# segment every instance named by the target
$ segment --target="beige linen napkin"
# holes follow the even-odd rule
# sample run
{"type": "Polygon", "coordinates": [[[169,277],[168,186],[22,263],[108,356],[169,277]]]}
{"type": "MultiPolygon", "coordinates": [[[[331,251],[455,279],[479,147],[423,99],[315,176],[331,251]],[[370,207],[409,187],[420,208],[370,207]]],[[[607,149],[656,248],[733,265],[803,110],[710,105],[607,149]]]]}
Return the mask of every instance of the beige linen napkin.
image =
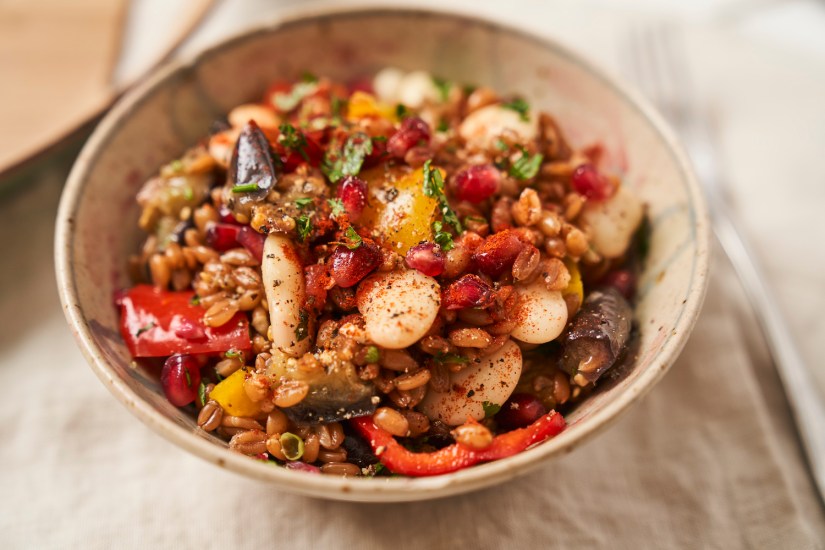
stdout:
{"type": "Polygon", "coordinates": [[[706,306],[685,351],[664,380],[611,428],[591,442],[535,472],[510,483],[471,494],[430,502],[384,505],[338,503],[293,496],[202,462],[157,436],[131,416],[93,376],[68,333],[53,285],[51,253],[52,218],[60,183],[60,174],[42,180],[35,189],[0,206],[0,235],[26,235],[23,239],[0,238],[1,257],[15,259],[0,271],[0,387],[5,391],[0,403],[0,503],[0,546],[7,548],[253,548],[269,546],[290,548],[582,548],[817,548],[817,541],[825,540],[825,524],[791,437],[780,392],[767,375],[768,401],[763,396],[752,366],[765,363],[749,358],[737,311],[742,306],[725,263],[717,260],[706,306]]]}

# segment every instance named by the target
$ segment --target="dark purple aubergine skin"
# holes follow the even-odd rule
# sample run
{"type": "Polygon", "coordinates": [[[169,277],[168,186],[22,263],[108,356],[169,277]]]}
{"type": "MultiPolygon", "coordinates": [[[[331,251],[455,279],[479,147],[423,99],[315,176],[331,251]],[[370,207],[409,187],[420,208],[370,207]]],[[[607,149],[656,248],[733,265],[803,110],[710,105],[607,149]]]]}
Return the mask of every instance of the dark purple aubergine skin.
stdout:
{"type": "Polygon", "coordinates": [[[564,370],[572,375],[575,382],[580,385],[596,382],[601,375],[614,365],[626,347],[629,339],[632,323],[632,308],[625,298],[614,288],[608,287],[590,293],[573,319],[569,330],[563,338],[561,363],[564,370]],[[595,359],[587,364],[583,363],[590,357],[595,359]]]}
{"type": "Polygon", "coordinates": [[[229,185],[233,187],[241,185],[257,184],[258,190],[249,192],[237,193],[232,195],[233,209],[237,211],[239,207],[262,201],[273,187],[277,179],[276,164],[267,138],[254,121],[250,121],[243,128],[236,142],[229,168],[229,185]]]}

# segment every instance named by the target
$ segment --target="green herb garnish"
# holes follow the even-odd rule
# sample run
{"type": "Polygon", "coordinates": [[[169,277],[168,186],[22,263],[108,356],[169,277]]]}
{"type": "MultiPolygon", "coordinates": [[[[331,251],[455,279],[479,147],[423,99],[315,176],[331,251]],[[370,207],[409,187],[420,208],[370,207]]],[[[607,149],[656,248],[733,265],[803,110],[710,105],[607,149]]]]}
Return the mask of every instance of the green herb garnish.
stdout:
{"type": "Polygon", "coordinates": [[[482,404],[483,410],[485,414],[485,418],[491,418],[500,411],[501,405],[493,403],[485,400],[482,404]]]}
{"type": "Polygon", "coordinates": [[[250,183],[237,185],[233,186],[231,191],[236,194],[243,193],[258,191],[260,189],[258,183],[257,182],[253,183],[250,183]]]}
{"type": "Polygon", "coordinates": [[[439,202],[444,222],[453,226],[453,227],[458,234],[462,231],[462,226],[456,214],[449,205],[445,194],[443,177],[438,169],[432,168],[430,159],[424,163],[423,170],[424,175],[423,190],[425,195],[436,198],[439,202]]]}
{"type": "Polygon", "coordinates": [[[142,327],[136,332],[135,336],[138,337],[156,326],[156,323],[153,321],[142,327]]]}
{"type": "Polygon", "coordinates": [[[301,241],[305,241],[308,238],[312,231],[313,225],[310,217],[306,215],[301,215],[295,219],[299,237],[301,241]]]}
{"type": "Polygon", "coordinates": [[[276,93],[273,97],[273,103],[280,111],[285,112],[291,111],[307,96],[315,92],[317,86],[317,82],[301,82],[294,85],[289,93],[276,93]]]}
{"type": "Polygon", "coordinates": [[[307,198],[299,198],[295,200],[295,202],[296,206],[300,209],[302,209],[311,204],[314,202],[314,199],[310,197],[305,197],[307,198]]]}
{"type": "Polygon", "coordinates": [[[186,201],[191,202],[194,198],[194,193],[191,187],[187,186],[183,188],[183,196],[186,201]]]}
{"type": "Polygon", "coordinates": [[[179,173],[183,171],[184,166],[182,161],[180,160],[173,160],[169,165],[170,170],[171,170],[176,173],[179,173]]]}
{"type": "Polygon", "coordinates": [[[531,157],[524,148],[521,148],[521,155],[510,167],[509,174],[516,179],[524,181],[535,177],[539,170],[543,157],[542,153],[537,153],[531,157]]]}
{"type": "Polygon", "coordinates": [[[529,117],[528,115],[530,107],[528,103],[524,99],[520,98],[517,98],[509,102],[504,103],[500,106],[515,111],[519,114],[522,121],[528,121],[529,117]]]}
{"type": "Polygon", "coordinates": [[[432,79],[434,85],[437,89],[439,94],[440,100],[445,103],[448,99],[451,86],[451,83],[445,79],[433,76],[432,79]]]}
{"type": "Polygon", "coordinates": [[[189,304],[195,306],[200,305],[200,299],[199,295],[196,294],[195,293],[189,301],[189,304]]]}
{"type": "Polygon", "coordinates": [[[305,149],[307,145],[306,139],[303,133],[298,131],[293,125],[284,123],[280,125],[279,128],[281,134],[278,139],[279,143],[288,149],[297,152],[305,161],[309,161],[309,158],[305,149]]]}
{"type": "Polygon", "coordinates": [[[243,357],[243,352],[238,350],[233,349],[227,350],[224,354],[226,358],[236,358],[243,357]]]}
{"type": "Polygon", "coordinates": [[[342,149],[338,151],[332,148],[326,154],[321,168],[324,173],[332,183],[336,183],[345,176],[353,176],[358,174],[366,157],[372,153],[373,149],[372,139],[366,134],[362,132],[356,132],[348,137],[342,149]]]}
{"type": "Polygon", "coordinates": [[[198,403],[202,408],[206,403],[207,396],[206,393],[206,386],[204,382],[200,382],[198,389],[198,403]]]}
{"type": "Polygon", "coordinates": [[[192,384],[191,376],[188,369],[184,367],[184,369],[183,369],[186,381],[186,385],[191,388],[192,384]]]}
{"type": "Polygon", "coordinates": [[[305,71],[301,76],[301,81],[305,83],[315,83],[318,81],[318,77],[312,73],[308,71],[305,71]]]}
{"type": "Polygon", "coordinates": [[[396,117],[400,120],[407,117],[410,113],[406,106],[401,103],[397,103],[395,111],[396,117]]]}
{"type": "Polygon", "coordinates": [[[507,144],[504,140],[498,138],[494,141],[494,145],[496,149],[503,152],[508,150],[509,148],[507,144]]]}
{"type": "Polygon", "coordinates": [[[452,235],[449,232],[443,231],[443,224],[439,221],[433,221],[432,226],[434,237],[434,242],[440,246],[443,251],[448,251],[454,248],[454,244],[452,235]]]}
{"type": "Polygon", "coordinates": [[[468,358],[459,354],[451,353],[438,353],[434,358],[435,362],[443,364],[445,363],[462,364],[466,363],[470,360],[468,358]]]}
{"type": "Polygon", "coordinates": [[[442,118],[441,118],[437,127],[437,131],[440,132],[447,132],[450,128],[449,124],[446,119],[442,118]]]}
{"type": "Polygon", "coordinates": [[[303,340],[308,337],[308,329],[309,315],[306,311],[302,309],[299,313],[299,323],[294,332],[295,332],[296,341],[299,342],[303,340]]]}
{"type": "Polygon", "coordinates": [[[355,230],[352,226],[347,228],[345,233],[348,243],[344,243],[345,246],[351,250],[356,249],[361,246],[362,242],[362,238],[355,230]]]}
{"type": "Polygon", "coordinates": [[[369,346],[365,355],[364,358],[367,363],[377,363],[380,358],[380,354],[378,348],[375,346],[369,346]]]}
{"type": "Polygon", "coordinates": [[[337,198],[335,199],[328,199],[327,202],[331,210],[332,217],[337,217],[345,212],[345,208],[341,199],[337,198]]]}
{"type": "Polygon", "coordinates": [[[474,92],[477,88],[477,86],[470,84],[463,86],[463,90],[464,94],[468,96],[474,92]]]}

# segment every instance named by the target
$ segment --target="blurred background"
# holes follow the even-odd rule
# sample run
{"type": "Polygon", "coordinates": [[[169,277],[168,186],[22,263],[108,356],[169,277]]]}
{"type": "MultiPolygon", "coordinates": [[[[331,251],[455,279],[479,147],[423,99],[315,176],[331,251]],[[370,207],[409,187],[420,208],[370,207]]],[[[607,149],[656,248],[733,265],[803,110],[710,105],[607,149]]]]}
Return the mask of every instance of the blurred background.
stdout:
{"type": "MultiPolygon", "coordinates": [[[[0,385],[8,396],[0,401],[0,487],[5,487],[0,516],[0,546],[72,547],[210,545],[234,542],[230,535],[163,524],[167,521],[189,521],[183,510],[199,516],[198,525],[234,512],[262,521],[267,517],[243,508],[252,483],[202,463],[152,434],[110,397],[85,364],[66,325],[56,293],[52,255],[54,218],[65,176],[89,132],[115,99],[159,63],[192,55],[227,36],[294,11],[362,4],[319,0],[74,0],[0,0],[0,258],[0,385]],[[199,480],[221,491],[193,491],[188,482],[199,480]],[[167,496],[155,484],[170,488],[167,496]]],[[[622,70],[621,47],[631,29],[653,22],[674,22],[683,29],[698,99],[707,111],[730,199],[817,384],[825,393],[825,364],[819,352],[825,337],[825,215],[825,2],[818,0],[510,0],[506,2],[453,0],[448,9],[473,14],[558,39],[619,75],[622,70]]],[[[709,303],[685,354],[714,343],[713,369],[720,369],[719,383],[737,385],[742,391],[736,413],[758,417],[740,440],[757,440],[771,457],[762,476],[718,488],[732,509],[708,507],[701,497],[657,501],[660,506],[688,506],[689,521],[640,530],[628,528],[645,520],[634,512],[631,484],[598,536],[579,528],[575,539],[545,539],[546,544],[577,541],[586,546],[638,547],[632,532],[663,535],[663,543],[721,547],[714,533],[741,528],[740,547],[817,548],[825,538],[825,522],[798,447],[785,398],[748,305],[723,255],[717,255],[709,303]],[[766,498],[759,485],[773,494],[771,504],[788,517],[780,532],[758,533],[759,516],[748,513],[749,502],[766,498]],[[724,369],[735,369],[735,376],[722,376],[724,369]],[[723,332],[712,321],[725,320],[723,332]]],[[[473,515],[473,495],[440,501],[431,508],[361,507],[252,492],[271,506],[303,510],[317,527],[337,513],[335,537],[302,540],[298,547],[357,540],[379,549],[408,531],[400,517],[421,512],[441,529],[450,527],[436,516],[462,522],[451,510],[473,515]],[[370,516],[384,522],[387,529],[349,533],[341,522],[368,525],[370,516]]],[[[654,396],[621,420],[621,428],[587,446],[584,452],[611,454],[624,433],[635,432],[654,396]]],[[[503,546],[502,533],[519,542],[514,516],[495,530],[436,540],[503,546]]],[[[596,475],[590,488],[608,496],[617,488],[596,475]]],[[[442,0],[381,3],[446,9],[442,0]]],[[[571,476],[582,451],[559,461],[571,476]]],[[[497,489],[479,493],[478,500],[494,507],[497,489]]],[[[242,539],[249,544],[269,541],[260,533],[242,539]]],[[[681,487],[689,496],[691,474],[687,469],[681,487]]],[[[595,509],[604,504],[592,494],[586,497],[595,509]]],[[[529,495],[529,481],[515,486],[529,495]]],[[[586,518],[565,518],[567,527],[586,518]]],[[[737,469],[725,465],[733,481],[737,469]]]]}

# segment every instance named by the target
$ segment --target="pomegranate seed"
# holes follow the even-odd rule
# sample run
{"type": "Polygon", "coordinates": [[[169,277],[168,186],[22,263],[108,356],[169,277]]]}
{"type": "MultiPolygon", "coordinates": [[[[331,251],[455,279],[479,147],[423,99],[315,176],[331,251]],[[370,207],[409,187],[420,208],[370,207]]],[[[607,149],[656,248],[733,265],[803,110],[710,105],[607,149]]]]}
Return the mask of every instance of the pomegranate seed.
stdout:
{"type": "Polygon", "coordinates": [[[350,249],[345,246],[337,246],[331,257],[331,267],[332,277],[338,286],[345,288],[352,287],[360,281],[381,264],[382,256],[379,247],[372,242],[364,239],[358,248],[350,249]]]}
{"type": "Polygon", "coordinates": [[[531,424],[539,418],[547,413],[546,409],[539,399],[531,394],[523,393],[517,393],[512,395],[502,407],[495,417],[500,426],[506,429],[515,429],[525,427],[531,424]]]}
{"type": "Polygon", "coordinates": [[[161,384],[165,395],[172,404],[178,407],[182,407],[195,401],[201,378],[198,361],[193,356],[176,354],[166,359],[161,372],[161,384]]]}
{"type": "Polygon", "coordinates": [[[626,299],[630,300],[634,296],[636,289],[636,277],[630,270],[624,269],[620,269],[607,273],[600,282],[601,285],[606,286],[610,286],[616,288],[626,299]]]}
{"type": "Polygon", "coordinates": [[[455,183],[456,195],[459,200],[465,200],[474,203],[478,203],[483,201],[498,191],[501,177],[500,173],[493,165],[474,165],[458,173],[455,178],[455,183]]]}
{"type": "Polygon", "coordinates": [[[592,164],[584,164],[577,167],[574,171],[571,177],[571,182],[574,189],[580,194],[590,199],[597,201],[604,200],[610,197],[613,191],[612,184],[608,178],[598,172],[592,164]]]}
{"type": "Polygon", "coordinates": [[[218,211],[219,219],[222,223],[233,224],[238,224],[233,212],[225,205],[221,205],[218,211]]]}
{"type": "Polygon", "coordinates": [[[319,313],[323,308],[327,299],[327,292],[330,281],[330,274],[327,266],[322,264],[312,264],[304,268],[305,276],[306,307],[319,313]]]}
{"type": "Polygon", "coordinates": [[[215,223],[208,226],[206,232],[206,241],[207,245],[216,250],[222,252],[236,247],[238,243],[238,236],[241,228],[237,225],[222,223],[215,223]]]}
{"type": "Polygon", "coordinates": [[[204,327],[189,319],[179,316],[173,318],[170,328],[174,333],[177,336],[193,342],[205,342],[208,338],[204,328],[204,327]]]}
{"type": "Polygon", "coordinates": [[[403,158],[408,150],[422,142],[429,144],[431,134],[429,126],[421,118],[415,117],[410,117],[403,120],[398,131],[387,140],[387,150],[390,155],[399,158],[403,158]]]}
{"type": "Polygon", "coordinates": [[[340,198],[349,217],[350,221],[356,221],[361,215],[366,204],[367,198],[367,185],[365,181],[355,176],[347,176],[339,185],[337,191],[337,197],[340,198]]]}
{"type": "Polygon", "coordinates": [[[311,474],[320,474],[321,472],[320,468],[300,461],[290,461],[285,463],[285,468],[291,470],[302,471],[311,474]]]}
{"type": "Polygon", "coordinates": [[[452,310],[470,308],[484,308],[489,306],[493,303],[494,295],[492,289],[485,281],[476,275],[471,274],[467,274],[447,286],[442,293],[442,305],[448,310],[452,310]]]}
{"type": "Polygon", "coordinates": [[[515,260],[525,245],[519,238],[516,231],[507,229],[494,234],[486,238],[483,244],[477,248],[473,255],[473,260],[477,269],[488,276],[496,278],[510,270],[515,260]]]}
{"type": "Polygon", "coordinates": [[[416,269],[426,275],[434,277],[442,274],[445,269],[446,259],[439,246],[432,243],[425,242],[412,247],[406,255],[405,260],[406,265],[412,269],[416,269]]]}

